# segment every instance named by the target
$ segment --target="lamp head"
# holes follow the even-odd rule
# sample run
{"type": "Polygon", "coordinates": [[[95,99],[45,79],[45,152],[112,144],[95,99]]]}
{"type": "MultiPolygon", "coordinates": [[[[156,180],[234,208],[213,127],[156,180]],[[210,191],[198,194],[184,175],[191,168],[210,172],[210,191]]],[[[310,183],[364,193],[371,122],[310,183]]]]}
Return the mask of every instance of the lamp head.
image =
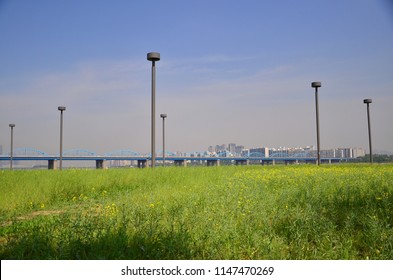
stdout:
{"type": "Polygon", "coordinates": [[[147,53],[147,60],[152,61],[159,61],[160,59],[160,53],[156,52],[149,52],[151,53],[147,53]]]}
{"type": "Polygon", "coordinates": [[[164,119],[167,117],[167,114],[161,114],[160,117],[164,119]]]}
{"type": "Polygon", "coordinates": [[[311,85],[311,87],[316,88],[322,87],[321,86],[321,82],[312,82],[311,85]]]}
{"type": "Polygon", "coordinates": [[[9,124],[10,129],[11,128],[15,127],[15,124],[9,124]]]}
{"type": "Polygon", "coordinates": [[[362,101],[366,104],[372,103],[372,99],[365,99],[362,101]]]}
{"type": "Polygon", "coordinates": [[[64,106],[59,106],[58,109],[60,111],[65,111],[66,109],[66,107],[64,106]]]}

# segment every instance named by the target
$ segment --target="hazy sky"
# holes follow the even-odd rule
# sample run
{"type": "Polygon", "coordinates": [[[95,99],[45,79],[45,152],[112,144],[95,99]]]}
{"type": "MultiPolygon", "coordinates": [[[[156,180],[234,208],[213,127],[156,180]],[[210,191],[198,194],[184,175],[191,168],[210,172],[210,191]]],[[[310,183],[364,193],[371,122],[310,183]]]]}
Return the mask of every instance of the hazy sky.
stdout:
{"type": "Polygon", "coordinates": [[[0,0],[0,144],[5,152],[9,151],[10,134],[9,123],[15,123],[14,147],[31,147],[50,153],[58,153],[60,112],[56,108],[61,105],[67,107],[64,116],[64,150],[80,148],[102,153],[123,149],[144,152],[150,152],[151,63],[146,60],[146,54],[152,51],[161,52],[161,61],[157,62],[157,150],[161,150],[161,124],[160,113],[166,113],[167,151],[201,151],[212,145],[232,142],[249,147],[265,146],[270,147],[316,145],[314,89],[310,87],[311,81],[322,81],[322,87],[319,92],[321,148],[348,147],[368,147],[366,106],[362,103],[364,98],[372,98],[371,117],[374,149],[393,151],[393,8],[391,0],[308,0],[302,1],[280,0],[200,0],[196,1],[90,0],[0,0]]]}

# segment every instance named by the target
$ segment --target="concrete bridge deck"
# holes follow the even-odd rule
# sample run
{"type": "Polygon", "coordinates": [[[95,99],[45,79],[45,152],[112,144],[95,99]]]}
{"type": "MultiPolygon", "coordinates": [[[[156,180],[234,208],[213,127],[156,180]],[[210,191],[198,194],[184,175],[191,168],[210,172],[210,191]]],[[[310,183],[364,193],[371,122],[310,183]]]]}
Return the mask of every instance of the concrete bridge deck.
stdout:
{"type": "MultiPolygon", "coordinates": [[[[187,166],[187,163],[194,161],[204,162],[208,166],[219,166],[221,162],[230,162],[237,165],[249,165],[250,163],[267,164],[274,164],[277,162],[283,162],[286,164],[311,163],[316,163],[317,159],[314,157],[191,157],[169,156],[164,158],[166,162],[173,162],[174,165],[179,166],[187,166]]],[[[105,168],[105,162],[114,160],[123,161],[137,161],[139,167],[146,167],[151,158],[147,156],[111,156],[90,155],[86,156],[63,156],[62,161],[96,161],[96,169],[105,168]]],[[[13,161],[48,161],[48,169],[57,169],[57,163],[61,158],[58,156],[38,155],[36,156],[13,156],[13,161]]],[[[347,158],[321,158],[321,161],[327,163],[335,163],[350,160],[347,158]]],[[[10,156],[0,155],[0,161],[9,161],[11,160],[10,156]]],[[[156,157],[156,161],[163,161],[163,157],[156,157]]]]}

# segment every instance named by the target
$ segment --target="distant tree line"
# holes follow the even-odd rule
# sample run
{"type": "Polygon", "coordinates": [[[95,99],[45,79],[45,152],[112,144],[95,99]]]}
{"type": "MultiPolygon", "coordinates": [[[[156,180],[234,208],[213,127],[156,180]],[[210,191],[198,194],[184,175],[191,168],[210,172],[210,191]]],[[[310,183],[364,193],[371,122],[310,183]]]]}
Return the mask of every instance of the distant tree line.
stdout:
{"type": "MultiPolygon", "coordinates": [[[[374,154],[373,157],[373,162],[378,163],[382,163],[393,162],[393,155],[381,154],[374,154]]],[[[366,156],[356,158],[355,161],[358,162],[369,162],[369,154],[364,155],[366,156]]]]}

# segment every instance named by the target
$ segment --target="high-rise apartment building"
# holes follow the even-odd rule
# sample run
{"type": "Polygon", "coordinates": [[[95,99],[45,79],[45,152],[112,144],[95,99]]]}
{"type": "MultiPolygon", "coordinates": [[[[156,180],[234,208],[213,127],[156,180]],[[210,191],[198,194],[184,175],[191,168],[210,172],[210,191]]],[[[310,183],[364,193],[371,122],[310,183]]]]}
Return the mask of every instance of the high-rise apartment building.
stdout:
{"type": "Polygon", "coordinates": [[[365,156],[365,150],[363,148],[359,148],[357,147],[352,149],[352,154],[353,158],[361,157],[365,156]]]}
{"type": "Polygon", "coordinates": [[[240,155],[241,155],[243,150],[245,149],[244,146],[243,146],[239,145],[241,146],[236,146],[235,149],[235,154],[240,155]]]}
{"type": "Polygon", "coordinates": [[[236,152],[236,144],[235,143],[231,143],[229,144],[228,145],[228,151],[233,154],[236,152]]]}
{"type": "Polygon", "coordinates": [[[249,153],[250,157],[258,157],[262,156],[265,157],[269,157],[269,149],[265,147],[261,147],[263,148],[251,148],[249,149],[249,153]]]}

